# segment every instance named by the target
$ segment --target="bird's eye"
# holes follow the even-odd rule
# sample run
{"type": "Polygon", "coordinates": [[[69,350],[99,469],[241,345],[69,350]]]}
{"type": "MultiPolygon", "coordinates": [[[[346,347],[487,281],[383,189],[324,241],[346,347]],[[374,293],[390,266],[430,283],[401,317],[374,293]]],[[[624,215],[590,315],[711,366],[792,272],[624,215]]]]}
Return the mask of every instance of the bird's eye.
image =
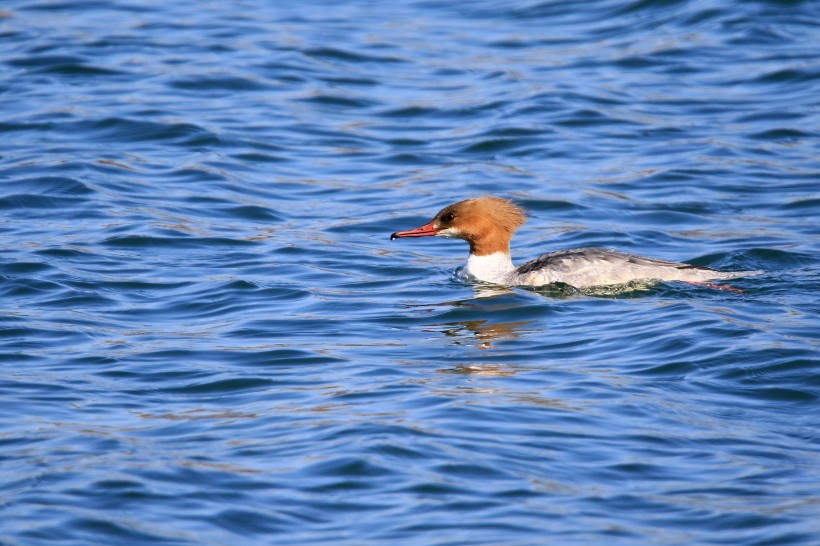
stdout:
{"type": "Polygon", "coordinates": [[[453,213],[451,212],[447,213],[442,217],[442,219],[443,221],[448,223],[453,221],[455,217],[453,213]]]}

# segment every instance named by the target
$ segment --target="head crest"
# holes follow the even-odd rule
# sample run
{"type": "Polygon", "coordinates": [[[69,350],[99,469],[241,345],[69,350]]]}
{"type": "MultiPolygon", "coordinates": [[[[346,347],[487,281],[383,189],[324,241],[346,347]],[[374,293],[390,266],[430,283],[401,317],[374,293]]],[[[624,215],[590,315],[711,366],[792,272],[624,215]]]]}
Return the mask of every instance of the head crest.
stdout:
{"type": "Polygon", "coordinates": [[[476,209],[483,215],[492,220],[496,227],[512,235],[518,228],[526,222],[527,217],[523,209],[518,206],[511,200],[502,198],[488,196],[484,196],[466,200],[459,203],[476,209]]]}

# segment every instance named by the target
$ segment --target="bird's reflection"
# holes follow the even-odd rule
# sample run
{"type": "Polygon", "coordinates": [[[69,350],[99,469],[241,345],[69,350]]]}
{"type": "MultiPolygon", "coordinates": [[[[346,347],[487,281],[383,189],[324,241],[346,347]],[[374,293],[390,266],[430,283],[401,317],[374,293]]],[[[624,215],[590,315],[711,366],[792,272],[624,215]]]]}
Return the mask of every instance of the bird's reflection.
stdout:
{"type": "Polygon", "coordinates": [[[458,364],[451,368],[447,368],[436,370],[441,373],[448,373],[484,377],[505,377],[515,375],[519,370],[503,364],[487,363],[464,363],[458,364]]]}
{"type": "Polygon", "coordinates": [[[473,285],[474,297],[471,298],[416,305],[408,303],[408,307],[436,308],[446,308],[468,312],[473,311],[482,318],[434,323],[425,325],[421,331],[440,333],[453,339],[455,344],[473,345],[477,348],[484,350],[491,349],[496,342],[517,339],[532,321],[528,320],[496,322],[484,317],[506,312],[522,310],[527,307],[527,296],[510,288],[492,285],[473,285]]]}
{"type": "Polygon", "coordinates": [[[475,284],[472,286],[476,299],[493,298],[507,295],[513,293],[513,289],[504,286],[484,284],[475,284]]]}
{"type": "Polygon", "coordinates": [[[455,338],[455,344],[470,343],[476,342],[475,347],[484,350],[491,349],[494,342],[516,339],[519,335],[519,331],[531,321],[522,321],[499,323],[492,323],[485,319],[472,320],[443,323],[429,327],[424,331],[438,331],[449,337],[455,338]]]}

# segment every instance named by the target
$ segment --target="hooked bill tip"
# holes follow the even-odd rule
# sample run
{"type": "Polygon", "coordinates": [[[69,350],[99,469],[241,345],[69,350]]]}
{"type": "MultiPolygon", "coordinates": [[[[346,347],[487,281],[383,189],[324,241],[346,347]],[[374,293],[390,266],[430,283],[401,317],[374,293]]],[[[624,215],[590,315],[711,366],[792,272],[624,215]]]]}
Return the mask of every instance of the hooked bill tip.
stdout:
{"type": "Polygon", "coordinates": [[[390,239],[391,241],[397,238],[397,233],[395,232],[390,235],[390,239]]]}

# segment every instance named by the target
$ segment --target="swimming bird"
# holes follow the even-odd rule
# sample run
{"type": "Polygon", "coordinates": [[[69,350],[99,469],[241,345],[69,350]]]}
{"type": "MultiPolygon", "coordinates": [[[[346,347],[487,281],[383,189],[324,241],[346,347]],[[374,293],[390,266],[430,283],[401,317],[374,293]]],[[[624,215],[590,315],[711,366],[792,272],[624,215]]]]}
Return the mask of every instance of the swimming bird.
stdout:
{"type": "Polygon", "coordinates": [[[486,196],[464,200],[450,205],[439,211],[431,221],[417,228],[393,233],[390,239],[433,236],[462,239],[468,242],[470,251],[464,272],[469,276],[480,281],[508,286],[541,286],[553,283],[564,283],[579,289],[625,284],[635,281],[681,281],[721,288],[706,281],[738,278],[758,274],[762,271],[723,272],[706,267],[667,261],[601,248],[584,248],[554,251],[542,255],[517,267],[513,265],[510,253],[510,243],[515,231],[527,220],[524,211],[508,199],[486,196]]]}

